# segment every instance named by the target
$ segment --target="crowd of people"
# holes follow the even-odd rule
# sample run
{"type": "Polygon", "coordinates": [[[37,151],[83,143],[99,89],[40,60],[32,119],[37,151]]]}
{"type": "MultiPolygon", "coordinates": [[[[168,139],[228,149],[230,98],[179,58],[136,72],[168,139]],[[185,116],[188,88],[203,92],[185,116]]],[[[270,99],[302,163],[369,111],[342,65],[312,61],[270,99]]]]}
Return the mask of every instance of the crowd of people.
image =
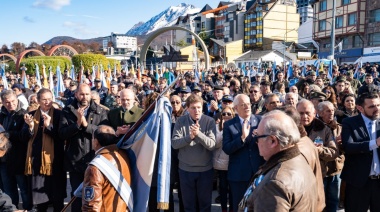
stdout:
{"type": "MultiPolygon", "coordinates": [[[[140,78],[124,71],[117,72],[108,88],[103,86],[100,78],[77,81],[64,74],[65,91],[54,95],[50,89],[39,87],[34,76],[28,76],[29,84],[26,89],[19,75],[6,73],[9,89],[4,91],[0,81],[1,103],[0,123],[7,137],[12,148],[0,159],[0,189],[9,196],[15,206],[19,207],[19,191],[23,210],[46,211],[51,205],[55,211],[62,211],[66,194],[67,175],[73,192],[83,182],[83,195],[71,204],[71,211],[115,211],[128,209],[128,205],[100,170],[91,162],[95,156],[101,155],[116,166],[127,183],[131,182],[128,157],[114,145],[137,122],[144,112],[161,94],[169,99],[172,107],[172,140],[172,163],[170,181],[169,211],[174,211],[173,189],[178,189],[179,211],[211,211],[212,201],[220,203],[222,211],[335,211],[342,207],[347,211],[380,211],[380,169],[379,165],[380,125],[378,121],[380,114],[380,77],[377,64],[367,64],[361,68],[345,64],[333,67],[331,78],[327,76],[328,66],[323,71],[314,66],[300,67],[294,66],[292,76],[278,65],[274,71],[271,66],[263,71],[248,67],[244,70],[220,69],[213,68],[201,74],[190,71],[185,73],[173,72],[179,78],[171,88],[166,74],[159,75],[144,72],[140,78]],[[219,195],[216,200],[211,199],[215,178],[219,195]]],[[[157,186],[152,183],[148,205],[150,211],[156,211],[157,186]]],[[[157,164],[154,165],[153,182],[157,182],[157,164]]]]}

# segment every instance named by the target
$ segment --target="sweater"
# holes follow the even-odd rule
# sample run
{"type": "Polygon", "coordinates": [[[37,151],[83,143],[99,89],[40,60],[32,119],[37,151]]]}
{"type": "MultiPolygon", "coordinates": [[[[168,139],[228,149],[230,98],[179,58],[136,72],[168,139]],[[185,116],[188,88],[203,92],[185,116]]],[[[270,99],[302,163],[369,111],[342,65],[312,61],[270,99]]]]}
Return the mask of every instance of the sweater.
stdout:
{"type": "Polygon", "coordinates": [[[198,122],[200,126],[199,134],[192,140],[190,137],[190,126],[194,123],[189,114],[179,117],[175,124],[172,136],[172,147],[179,150],[178,151],[179,169],[189,172],[204,172],[212,169],[213,165],[213,154],[212,150],[214,149],[216,141],[215,139],[216,131],[216,125],[214,119],[205,115],[202,115],[198,122]]]}

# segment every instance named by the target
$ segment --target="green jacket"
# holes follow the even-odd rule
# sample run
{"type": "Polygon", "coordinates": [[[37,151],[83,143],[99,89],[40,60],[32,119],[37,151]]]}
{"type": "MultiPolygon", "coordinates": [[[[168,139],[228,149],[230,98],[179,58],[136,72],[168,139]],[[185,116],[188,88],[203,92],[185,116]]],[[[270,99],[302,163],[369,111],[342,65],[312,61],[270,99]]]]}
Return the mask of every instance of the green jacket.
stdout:
{"type": "Polygon", "coordinates": [[[138,106],[134,106],[128,111],[124,111],[123,107],[116,108],[109,111],[108,115],[108,119],[110,123],[110,126],[114,128],[116,131],[117,127],[119,127],[125,125],[130,125],[132,126],[135,122],[139,121],[138,120],[142,115],[144,111],[144,110],[138,107],[138,106]]]}

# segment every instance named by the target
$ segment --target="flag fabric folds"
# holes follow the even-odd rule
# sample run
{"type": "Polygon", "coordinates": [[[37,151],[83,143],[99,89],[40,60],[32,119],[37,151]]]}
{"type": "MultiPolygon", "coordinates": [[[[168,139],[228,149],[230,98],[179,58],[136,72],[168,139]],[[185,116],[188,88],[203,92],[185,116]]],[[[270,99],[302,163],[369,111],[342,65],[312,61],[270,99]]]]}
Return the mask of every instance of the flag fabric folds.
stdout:
{"type": "Polygon", "coordinates": [[[357,65],[356,66],[355,72],[353,78],[357,79],[359,76],[358,77],[359,73],[359,69],[362,68],[362,59],[361,57],[357,65]]]}
{"type": "Polygon", "coordinates": [[[40,89],[42,87],[41,83],[41,79],[39,69],[39,67],[37,63],[35,64],[36,72],[36,84],[39,85],[40,89]]]}
{"type": "Polygon", "coordinates": [[[70,78],[74,81],[76,81],[76,79],[74,65],[72,65],[71,68],[70,74],[70,78]]]}
{"type": "Polygon", "coordinates": [[[272,82],[275,82],[276,76],[276,69],[277,65],[276,67],[276,61],[274,60],[272,64],[272,82]]]}
{"type": "Polygon", "coordinates": [[[43,73],[44,79],[43,86],[44,88],[48,88],[49,90],[48,76],[47,78],[46,71],[46,66],[45,65],[41,66],[43,67],[43,73]]]}
{"type": "Polygon", "coordinates": [[[330,82],[332,82],[333,70],[333,61],[331,60],[329,64],[328,75],[327,76],[329,80],[330,78],[330,82]]]}
{"type": "Polygon", "coordinates": [[[293,70],[292,61],[290,61],[288,67],[287,76],[287,80],[292,77],[293,77],[293,70]]]}
{"type": "Polygon", "coordinates": [[[22,85],[23,84],[25,88],[29,88],[29,85],[28,80],[26,76],[26,72],[27,68],[26,69],[25,65],[21,68],[22,72],[22,77],[21,75],[22,79],[21,77],[22,81],[22,85]]]}
{"type": "Polygon", "coordinates": [[[241,68],[243,76],[247,76],[247,74],[245,68],[245,62],[243,62],[241,68]]]}
{"type": "Polygon", "coordinates": [[[171,128],[167,126],[171,126],[171,116],[172,108],[169,101],[166,97],[160,97],[156,103],[154,110],[146,111],[148,113],[142,123],[132,135],[124,141],[124,137],[118,142],[118,147],[126,150],[130,160],[131,167],[133,199],[134,201],[134,211],[146,211],[148,203],[150,189],[156,154],[158,154],[158,175],[157,184],[158,194],[157,192],[158,209],[163,209],[168,208],[169,201],[170,181],[171,151],[171,128]],[[160,152],[156,153],[159,144],[160,152]]]}
{"type": "Polygon", "coordinates": [[[3,64],[1,65],[0,76],[1,74],[3,84],[4,90],[8,90],[8,84],[7,79],[5,75],[5,64],[3,64]]]}

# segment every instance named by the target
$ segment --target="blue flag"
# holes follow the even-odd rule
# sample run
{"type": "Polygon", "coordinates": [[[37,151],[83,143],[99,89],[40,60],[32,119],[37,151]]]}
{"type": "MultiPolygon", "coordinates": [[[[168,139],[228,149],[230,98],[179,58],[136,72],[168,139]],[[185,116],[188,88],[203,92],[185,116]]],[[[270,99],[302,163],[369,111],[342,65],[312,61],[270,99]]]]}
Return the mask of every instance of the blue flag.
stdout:
{"type": "Polygon", "coordinates": [[[276,76],[276,69],[277,65],[276,67],[276,61],[274,60],[272,64],[272,82],[275,82],[276,76]]]}
{"type": "Polygon", "coordinates": [[[5,75],[5,64],[3,63],[0,67],[0,75],[1,77],[5,75]]]}
{"type": "Polygon", "coordinates": [[[169,72],[169,77],[168,81],[169,85],[175,80],[175,78],[174,74],[170,71],[169,72]]]}
{"type": "Polygon", "coordinates": [[[245,63],[243,62],[241,67],[242,73],[244,76],[248,76],[247,75],[245,68],[245,63]]]}
{"type": "Polygon", "coordinates": [[[293,72],[292,61],[290,61],[288,67],[287,75],[287,79],[291,78],[292,76],[293,78],[293,72]]]}

